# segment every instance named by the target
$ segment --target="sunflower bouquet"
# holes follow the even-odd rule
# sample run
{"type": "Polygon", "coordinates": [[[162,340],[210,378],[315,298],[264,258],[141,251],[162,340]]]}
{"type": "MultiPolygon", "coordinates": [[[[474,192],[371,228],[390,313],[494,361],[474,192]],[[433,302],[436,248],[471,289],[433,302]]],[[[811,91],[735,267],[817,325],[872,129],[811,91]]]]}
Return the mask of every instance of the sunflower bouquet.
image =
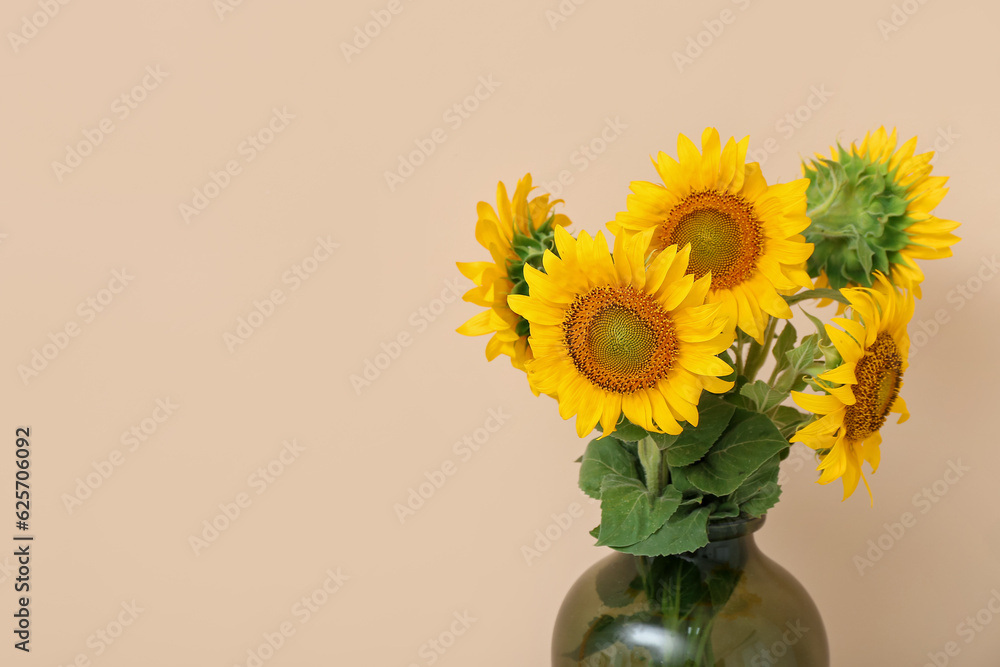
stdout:
{"type": "Polygon", "coordinates": [[[863,479],[871,495],[863,465],[876,472],[880,459],[881,430],[891,413],[909,417],[900,393],[909,350],[907,329],[924,276],[917,261],[950,256],[958,223],[934,217],[933,210],[946,194],[945,177],[931,176],[931,153],[915,154],[916,137],[897,147],[897,133],[879,129],[848,148],[841,146],[804,164],[804,178],[769,186],[756,162],[746,163],[748,138],[721,143],[717,130],[708,127],[701,136],[701,151],[687,136],[679,136],[676,158],[661,152],[652,160],[661,182],[633,181],[625,209],[606,225],[613,237],[567,232],[570,221],[547,195],[533,197],[531,174],[519,180],[512,199],[501,182],[496,207],[480,202],[475,235],[492,260],[457,264],[475,285],[463,298],[484,308],[457,331],[468,336],[491,335],[485,350],[489,361],[505,354],[526,376],[530,390],[556,400],[561,418],[574,418],[579,437],[594,435],[580,460],[580,489],[601,503],[601,524],[591,532],[597,544],[640,557],[660,558],[693,552],[709,543],[709,526],[722,521],[763,516],[780,498],[779,465],[797,441],[814,450],[820,485],[842,480],[845,500],[863,479]],[[791,322],[794,306],[806,315],[816,330],[801,336],[791,322]],[[808,302],[821,309],[837,304],[829,321],[801,308],[808,302]]]}

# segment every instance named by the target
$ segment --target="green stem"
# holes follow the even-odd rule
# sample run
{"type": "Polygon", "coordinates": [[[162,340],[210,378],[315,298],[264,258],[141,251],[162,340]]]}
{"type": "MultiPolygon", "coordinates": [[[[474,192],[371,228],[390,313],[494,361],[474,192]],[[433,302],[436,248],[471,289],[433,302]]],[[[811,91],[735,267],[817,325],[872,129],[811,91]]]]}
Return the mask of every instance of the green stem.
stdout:
{"type": "Polygon", "coordinates": [[[744,369],[744,374],[749,382],[753,382],[756,378],[757,374],[763,366],[771,347],[776,329],[778,318],[770,317],[768,324],[765,330],[763,343],[758,345],[753,345],[747,359],[746,365],[744,369]]]}
{"type": "Polygon", "coordinates": [[[735,369],[737,378],[738,377],[743,374],[743,345],[742,341],[737,340],[735,348],[735,361],[736,367],[735,369]]]}

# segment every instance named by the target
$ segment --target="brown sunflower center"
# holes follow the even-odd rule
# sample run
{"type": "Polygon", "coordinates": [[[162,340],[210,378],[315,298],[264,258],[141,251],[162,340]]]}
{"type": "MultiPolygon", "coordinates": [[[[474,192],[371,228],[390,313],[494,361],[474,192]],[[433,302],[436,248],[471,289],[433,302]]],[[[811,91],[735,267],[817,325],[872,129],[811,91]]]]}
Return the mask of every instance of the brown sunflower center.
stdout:
{"type": "Polygon", "coordinates": [[[693,193],[674,206],[656,232],[654,243],[660,250],[676,243],[680,248],[691,243],[691,253],[688,271],[699,278],[711,270],[713,289],[724,289],[732,287],[750,278],[756,270],[757,261],[763,253],[764,235],[752,205],[739,195],[711,191],[693,193]]]}
{"type": "Polygon", "coordinates": [[[864,440],[873,433],[879,430],[884,423],[897,396],[902,382],[902,358],[892,337],[888,332],[881,332],[872,346],[867,349],[863,357],[858,361],[855,371],[858,383],[852,387],[856,403],[846,408],[844,422],[847,440],[859,442],[864,440]]]}
{"type": "Polygon", "coordinates": [[[602,286],[577,297],[570,306],[562,325],[568,351],[578,371],[594,384],[606,390],[625,394],[654,387],[671,369],[677,353],[677,342],[674,324],[668,315],[652,297],[631,287],[614,287],[602,286]]]}

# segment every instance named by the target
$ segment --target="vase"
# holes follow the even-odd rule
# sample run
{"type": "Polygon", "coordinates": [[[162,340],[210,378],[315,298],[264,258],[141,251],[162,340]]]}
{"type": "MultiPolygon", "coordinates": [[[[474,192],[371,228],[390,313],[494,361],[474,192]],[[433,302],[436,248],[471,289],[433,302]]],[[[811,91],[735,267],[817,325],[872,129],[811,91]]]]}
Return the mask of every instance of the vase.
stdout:
{"type": "Polygon", "coordinates": [[[695,551],[671,556],[644,557],[617,552],[599,561],[579,578],[567,595],[558,614],[553,639],[552,666],[562,667],[829,667],[828,642],[819,612],[804,587],[783,568],[762,553],[756,545],[753,534],[764,525],[764,518],[734,519],[709,523],[707,545],[695,551]]]}

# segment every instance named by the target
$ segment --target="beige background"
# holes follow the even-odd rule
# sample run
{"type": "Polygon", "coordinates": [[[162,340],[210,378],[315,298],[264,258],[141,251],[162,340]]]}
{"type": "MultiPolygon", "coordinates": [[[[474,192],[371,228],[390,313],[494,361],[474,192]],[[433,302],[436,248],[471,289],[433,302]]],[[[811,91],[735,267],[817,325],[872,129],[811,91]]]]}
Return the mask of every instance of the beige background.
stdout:
{"type": "Polygon", "coordinates": [[[884,123],[939,150],[935,172],[951,176],[952,191],[937,213],[964,222],[955,259],[931,264],[916,320],[948,319],[918,342],[904,391],[914,418],[887,429],[873,510],[862,492],[842,504],[838,488],[817,486],[809,466],[794,457],[787,467],[784,497],[759,539],[766,552],[802,579],[824,614],[836,665],[922,665],[953,640],[960,650],[949,665],[990,667],[1000,654],[1000,621],[964,635],[958,625],[984,608],[1000,584],[994,353],[999,282],[989,264],[1000,244],[997,228],[997,5],[969,0],[945,2],[867,2],[562,0],[566,21],[552,22],[560,2],[401,1],[390,23],[348,62],[341,46],[389,6],[388,1],[297,2],[8,0],[0,13],[1,31],[33,36],[0,45],[4,102],[0,110],[0,310],[4,315],[0,385],[4,534],[13,534],[14,428],[33,427],[32,653],[12,649],[13,559],[0,557],[0,665],[247,666],[268,632],[295,630],[264,665],[546,666],[553,617],[570,582],[601,555],[587,534],[600,514],[576,489],[577,458],[584,446],[548,399],[535,399],[509,364],[484,362],[484,339],[461,338],[453,330],[477,309],[450,296],[466,286],[453,261],[486,259],[473,237],[476,202],[530,170],[541,183],[569,172],[563,195],[576,228],[596,232],[624,206],[629,180],[654,178],[647,156],[708,125],[772,150],[762,168],[771,182],[797,178],[800,157],[884,123]],[[447,140],[393,191],[383,175],[439,127],[447,140]],[[394,506],[449,460],[456,473],[402,524],[394,506]],[[236,173],[202,212],[186,221],[179,208],[232,160],[236,173]],[[576,503],[584,513],[529,564],[522,549],[576,503]],[[224,338],[276,289],[283,300],[240,346],[224,338]],[[189,540],[239,497],[249,506],[197,554],[189,540]],[[68,174],[55,171],[86,132],[102,141],[68,174]],[[464,613],[477,620],[440,655],[429,646],[464,613]],[[497,85],[465,119],[446,112],[476,92],[481,76],[497,85]],[[578,147],[599,138],[609,120],[621,130],[594,161],[581,157],[578,147]],[[84,500],[67,508],[66,497],[111,464],[112,473],[84,500]],[[892,548],[861,575],[856,561],[880,538],[892,548]],[[244,141],[272,124],[278,131],[252,161],[244,141]],[[681,69],[673,57],[706,29],[703,50],[681,69]],[[371,384],[356,390],[350,379],[378,360],[384,366],[371,384]],[[917,520],[898,540],[884,535],[907,511],[917,520]],[[135,601],[139,617],[118,634],[120,611],[135,601]],[[971,468],[953,486],[942,481],[951,462],[971,468]],[[51,356],[37,375],[20,376],[37,352],[51,356]],[[913,497],[936,483],[947,494],[934,504],[913,497]],[[400,334],[407,343],[392,360],[377,355],[400,334]],[[348,578],[333,595],[321,591],[329,572],[348,578]],[[502,427],[484,439],[490,409],[504,414],[502,427]],[[477,452],[452,447],[465,436],[485,441],[477,452]],[[287,439],[305,449],[275,464],[287,439]],[[314,260],[319,238],[340,246],[314,260]],[[324,600],[306,619],[300,599],[324,600]],[[314,271],[296,286],[295,266],[314,271]],[[276,478],[252,477],[271,463],[276,478]],[[146,440],[121,440],[134,427],[146,440]],[[109,646],[97,631],[118,633],[109,646]],[[156,401],[176,404],[168,417],[156,401]],[[121,97],[145,98],[128,109],[121,97]]]}

